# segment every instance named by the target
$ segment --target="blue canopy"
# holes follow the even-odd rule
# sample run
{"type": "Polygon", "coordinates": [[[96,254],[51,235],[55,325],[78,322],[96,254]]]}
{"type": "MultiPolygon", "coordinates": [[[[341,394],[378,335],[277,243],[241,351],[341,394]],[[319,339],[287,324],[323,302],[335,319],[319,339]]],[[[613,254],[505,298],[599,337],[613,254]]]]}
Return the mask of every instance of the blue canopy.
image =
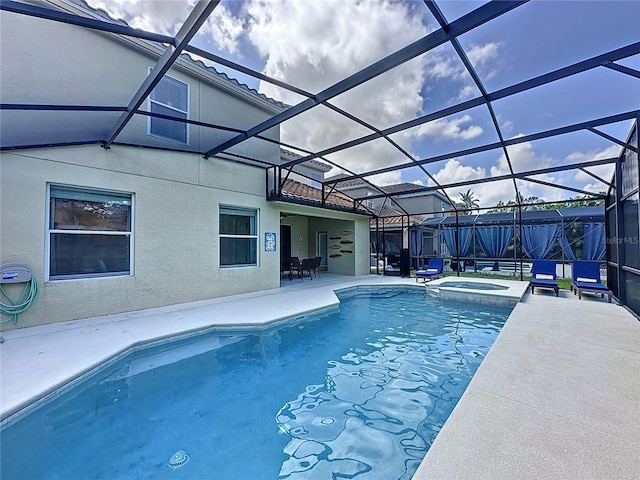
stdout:
{"type": "Polygon", "coordinates": [[[455,238],[455,228],[446,228],[442,230],[445,243],[449,252],[452,257],[463,257],[467,255],[471,243],[472,231],[472,227],[462,227],[458,229],[460,252],[458,253],[455,238]]]}
{"type": "Polygon", "coordinates": [[[557,237],[560,230],[560,225],[556,224],[550,225],[523,225],[522,230],[522,247],[526,255],[532,259],[544,259],[549,253],[557,237]]]}
{"type": "MultiPolygon", "coordinates": [[[[410,239],[411,257],[420,257],[422,254],[422,229],[418,228],[410,231],[410,239]]],[[[416,258],[413,263],[415,267],[418,267],[419,262],[416,258]]]]}
{"type": "Polygon", "coordinates": [[[582,260],[600,260],[604,257],[606,252],[605,233],[605,225],[602,223],[586,223],[584,226],[584,242],[582,260]]]}
{"type": "Polygon", "coordinates": [[[422,241],[421,243],[422,237],[422,230],[415,229],[410,231],[410,244],[411,248],[412,256],[418,256],[422,255],[422,241]]]}
{"type": "Polygon", "coordinates": [[[486,255],[491,258],[503,258],[512,239],[513,235],[513,226],[509,225],[507,226],[485,226],[477,227],[477,232],[479,236],[479,241],[482,248],[486,255]]]}
{"type": "Polygon", "coordinates": [[[576,257],[568,240],[564,232],[561,232],[560,236],[558,238],[559,243],[565,256],[570,260],[575,261],[576,257]]]}

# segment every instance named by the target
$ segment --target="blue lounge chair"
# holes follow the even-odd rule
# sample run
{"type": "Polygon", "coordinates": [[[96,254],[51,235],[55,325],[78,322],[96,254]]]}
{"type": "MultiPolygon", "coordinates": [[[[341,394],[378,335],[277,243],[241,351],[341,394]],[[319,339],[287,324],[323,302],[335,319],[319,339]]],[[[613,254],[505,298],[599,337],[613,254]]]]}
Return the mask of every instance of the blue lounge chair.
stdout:
{"type": "Polygon", "coordinates": [[[416,271],[416,284],[419,278],[423,278],[425,283],[427,279],[432,280],[430,279],[438,278],[443,275],[444,263],[444,258],[430,258],[428,264],[426,268],[416,271]]]}
{"type": "Polygon", "coordinates": [[[556,267],[556,262],[551,260],[545,260],[537,259],[533,261],[532,272],[532,279],[530,283],[531,287],[531,293],[534,294],[534,288],[553,289],[557,297],[559,293],[559,288],[557,280],[556,267]]]}
{"type": "Polygon", "coordinates": [[[578,298],[581,299],[583,293],[599,293],[603,299],[607,293],[609,303],[611,303],[612,291],[601,283],[600,268],[599,262],[595,261],[586,261],[573,261],[572,272],[571,290],[574,294],[578,293],[578,298]]]}

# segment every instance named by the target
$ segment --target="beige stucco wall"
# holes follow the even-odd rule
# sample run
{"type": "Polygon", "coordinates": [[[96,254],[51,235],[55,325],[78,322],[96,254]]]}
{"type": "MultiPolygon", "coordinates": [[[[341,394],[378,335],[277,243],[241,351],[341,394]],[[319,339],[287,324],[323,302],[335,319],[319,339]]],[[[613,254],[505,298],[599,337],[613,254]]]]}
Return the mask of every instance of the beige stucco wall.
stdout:
{"type": "MultiPolygon", "coordinates": [[[[344,212],[323,210],[319,208],[286,204],[280,204],[282,211],[290,214],[280,223],[292,225],[292,255],[302,258],[312,257],[316,255],[317,247],[317,232],[327,232],[328,237],[335,237],[339,236],[355,242],[343,248],[354,251],[352,253],[345,253],[340,257],[327,259],[327,272],[346,275],[362,275],[369,274],[369,217],[344,212]],[[351,235],[343,236],[341,232],[351,231],[351,235]],[[302,235],[303,241],[298,243],[298,235],[302,235]]],[[[329,244],[337,244],[333,240],[328,240],[329,244]]],[[[329,255],[336,252],[329,250],[329,255]]]]}
{"type": "MultiPolygon", "coordinates": [[[[0,153],[0,263],[17,262],[29,264],[42,290],[37,302],[21,315],[19,327],[135,310],[279,287],[279,252],[264,252],[264,232],[279,232],[280,206],[265,200],[265,172],[261,169],[213,158],[205,160],[201,153],[237,133],[190,125],[188,146],[147,135],[147,117],[135,115],[107,151],[96,144],[105,139],[122,112],[80,112],[7,110],[3,111],[0,143],[5,147],[87,141],[93,145],[9,151],[0,153]],[[134,203],[134,263],[132,276],[52,281],[46,278],[47,185],[52,183],[133,193],[134,203]],[[257,267],[219,269],[218,214],[220,204],[259,209],[259,254],[257,267]],[[123,146],[118,143],[195,151],[182,153],[123,146]]],[[[109,34],[3,11],[0,15],[0,44],[2,59],[0,99],[3,103],[126,106],[158,58],[140,41],[116,40],[109,34]]],[[[167,73],[189,84],[189,119],[246,130],[276,113],[281,108],[230,82],[213,77],[181,59],[167,73]]],[[[275,164],[281,159],[278,145],[251,138],[230,151],[275,164]]],[[[356,235],[367,222],[366,217],[304,208],[298,212],[339,219],[331,228],[353,230],[356,235]]],[[[354,259],[329,270],[353,275],[369,272],[354,259]]],[[[307,230],[304,234],[302,257],[315,254],[307,230]]],[[[276,127],[262,134],[278,140],[280,130],[276,127]]],[[[1,328],[15,328],[10,322],[1,328]]]]}
{"type": "MultiPolygon", "coordinates": [[[[119,147],[106,150],[96,146],[2,153],[0,159],[0,263],[17,262],[27,263],[32,269],[41,287],[41,294],[35,304],[21,316],[19,327],[147,308],[279,287],[279,252],[264,252],[263,237],[265,231],[278,231],[279,209],[264,199],[264,172],[260,169],[218,160],[204,160],[201,156],[119,147]],[[134,276],[55,281],[45,281],[46,193],[47,183],[62,184],[130,192],[134,194],[134,276]],[[218,209],[221,204],[259,209],[259,258],[257,267],[219,268],[218,209]]],[[[2,328],[13,328],[8,322],[2,328]]]]}
{"type": "Polygon", "coordinates": [[[280,222],[284,224],[290,225],[292,234],[291,243],[291,256],[301,259],[307,258],[315,255],[315,251],[309,250],[309,238],[311,235],[309,232],[309,220],[307,216],[298,215],[294,216],[290,216],[280,222]]]}
{"type": "MultiPolygon", "coordinates": [[[[126,107],[155,64],[162,50],[148,42],[123,38],[90,29],[3,11],[0,15],[1,96],[4,103],[106,106],[126,107]]],[[[189,85],[189,119],[246,130],[282,109],[243,88],[209,73],[191,62],[179,58],[167,74],[189,85]]],[[[3,126],[0,136],[4,145],[14,145],[17,138],[30,146],[71,141],[95,141],[105,139],[123,112],[84,112],[7,110],[3,114],[3,126]]],[[[188,125],[189,137],[188,145],[147,135],[148,116],[135,115],[116,138],[117,142],[137,145],[141,144],[176,149],[189,149],[202,152],[237,135],[237,133],[193,125],[188,125]]],[[[279,160],[279,146],[251,138],[229,150],[248,157],[263,159],[266,153],[279,160]]],[[[277,126],[262,134],[271,138],[280,139],[277,126]]],[[[139,109],[150,109],[146,99],[139,109]]]]}

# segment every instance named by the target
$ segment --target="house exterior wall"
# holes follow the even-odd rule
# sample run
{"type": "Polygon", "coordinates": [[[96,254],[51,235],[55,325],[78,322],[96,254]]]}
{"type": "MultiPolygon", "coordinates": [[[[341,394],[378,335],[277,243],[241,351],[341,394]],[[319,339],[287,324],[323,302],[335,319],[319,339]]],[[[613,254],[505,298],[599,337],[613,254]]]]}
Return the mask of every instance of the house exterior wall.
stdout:
{"type": "MultiPolygon", "coordinates": [[[[278,231],[280,209],[264,199],[264,171],[258,168],[217,160],[204,160],[202,156],[116,146],[108,150],[93,146],[0,153],[0,263],[18,262],[29,264],[40,286],[40,296],[34,304],[21,315],[18,327],[110,314],[279,287],[279,252],[264,252],[264,232],[278,231]],[[45,279],[48,183],[129,192],[134,195],[134,262],[133,275],[51,281],[45,279]],[[258,209],[259,218],[258,235],[258,267],[220,268],[218,227],[219,205],[231,205],[258,209]],[[149,163],[158,166],[153,173],[142,168],[149,163]]],[[[10,322],[3,325],[3,329],[14,328],[10,322]]]]}
{"type": "Polygon", "coordinates": [[[330,257],[331,254],[340,253],[336,250],[328,249],[327,272],[345,275],[362,275],[369,274],[369,217],[345,212],[323,210],[319,208],[280,203],[281,210],[289,214],[281,223],[293,225],[292,255],[297,256],[301,259],[316,256],[317,246],[317,233],[322,232],[327,232],[329,245],[340,243],[331,239],[331,237],[340,237],[354,242],[344,246],[343,250],[352,250],[352,253],[345,253],[338,257],[330,257]],[[298,235],[303,235],[303,241],[298,243],[298,235]],[[343,232],[351,232],[350,235],[342,235],[343,232]]]}
{"type": "MultiPolygon", "coordinates": [[[[4,323],[1,328],[8,329],[151,308],[279,287],[280,245],[275,252],[265,252],[264,233],[279,231],[281,205],[266,200],[265,170],[216,158],[204,159],[201,152],[237,134],[190,125],[187,145],[147,135],[147,117],[136,114],[108,150],[96,145],[105,138],[123,112],[3,110],[0,140],[3,147],[33,144],[34,148],[0,152],[0,264],[15,262],[28,264],[41,288],[37,301],[21,315],[19,324],[4,323]],[[133,200],[133,260],[131,275],[55,280],[48,279],[48,185],[58,185],[130,193],[133,200]],[[257,266],[228,268],[220,267],[219,207],[224,206],[257,209],[257,266]],[[91,145],[35,148],[39,145],[93,141],[91,145]],[[123,144],[152,146],[159,149],[139,148],[123,144]]],[[[0,99],[3,103],[126,107],[161,53],[152,44],[137,40],[123,40],[101,31],[0,11],[2,59],[0,99]]],[[[178,60],[167,74],[189,85],[189,119],[247,130],[279,111],[281,107],[187,60],[178,60]]],[[[251,138],[233,148],[233,152],[273,164],[280,163],[280,146],[251,138]]],[[[338,212],[332,228],[359,231],[368,226],[366,217],[338,212]]],[[[355,258],[334,267],[336,273],[356,274],[365,273],[355,258]]],[[[304,233],[302,256],[313,256],[307,229],[304,233]]],[[[312,210],[316,216],[335,216],[320,209],[301,209],[303,215],[312,210]]],[[[277,126],[263,134],[279,140],[277,126]]],[[[13,297],[20,295],[16,284],[8,288],[13,297]]]]}
{"type": "Polygon", "coordinates": [[[305,164],[299,164],[293,167],[293,172],[289,178],[297,181],[307,185],[313,185],[315,181],[311,178],[313,174],[319,175],[319,179],[322,180],[324,179],[324,170],[316,167],[311,163],[309,162],[305,164]],[[295,174],[297,173],[301,175],[295,174]]]}
{"type": "Polygon", "coordinates": [[[442,204],[445,203],[445,209],[449,210],[448,202],[438,195],[428,193],[430,194],[418,194],[402,196],[394,198],[400,206],[404,208],[410,213],[415,213],[421,215],[426,213],[426,216],[442,216],[442,204]]]}
{"type": "Polygon", "coordinates": [[[311,256],[308,246],[309,240],[309,224],[308,217],[297,215],[295,216],[287,217],[287,223],[291,225],[292,229],[291,250],[291,256],[301,259],[307,258],[311,256]]]}
{"type": "MultiPolygon", "coordinates": [[[[111,106],[126,107],[163,51],[150,42],[121,38],[110,34],[72,25],[1,11],[2,102],[33,104],[111,106]]],[[[244,130],[267,118],[281,108],[189,61],[179,58],[166,74],[189,85],[189,119],[244,130]]],[[[67,130],[74,140],[93,141],[103,140],[123,112],[35,112],[14,110],[3,112],[2,140],[6,146],[12,138],[26,139],[27,144],[39,145],[69,140],[64,134],[67,130]],[[26,122],[30,129],[23,129],[26,122]]],[[[194,125],[188,125],[189,136],[187,145],[147,134],[148,116],[135,115],[115,140],[122,143],[198,151],[202,152],[238,134],[194,125]]],[[[251,138],[229,151],[262,160],[267,155],[278,162],[280,146],[251,138]]],[[[279,129],[275,127],[262,134],[279,140],[279,129]]],[[[149,110],[148,99],[141,105],[140,110],[149,110]]]]}

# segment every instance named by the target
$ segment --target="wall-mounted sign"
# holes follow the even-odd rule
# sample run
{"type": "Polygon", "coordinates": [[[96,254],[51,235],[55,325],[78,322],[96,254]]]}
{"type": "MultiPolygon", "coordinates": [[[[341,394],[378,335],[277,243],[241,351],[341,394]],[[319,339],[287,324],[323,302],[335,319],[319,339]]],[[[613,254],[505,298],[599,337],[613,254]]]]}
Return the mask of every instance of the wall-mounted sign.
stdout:
{"type": "Polygon", "coordinates": [[[274,232],[265,232],[265,241],[264,243],[266,252],[275,252],[277,247],[276,238],[276,233],[274,232]]]}

